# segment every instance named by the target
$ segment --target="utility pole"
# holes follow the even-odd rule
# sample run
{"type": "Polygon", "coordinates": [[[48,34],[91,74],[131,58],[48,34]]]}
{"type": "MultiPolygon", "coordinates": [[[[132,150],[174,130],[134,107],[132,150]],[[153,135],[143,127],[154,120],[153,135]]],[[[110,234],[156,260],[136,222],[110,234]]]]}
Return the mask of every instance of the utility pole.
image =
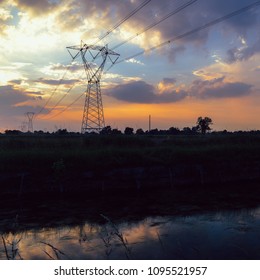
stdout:
{"type": "Polygon", "coordinates": [[[35,113],[33,112],[27,112],[26,115],[28,118],[28,132],[33,132],[33,120],[35,113]]]}
{"type": "Polygon", "coordinates": [[[84,65],[85,72],[87,77],[87,87],[86,91],[81,130],[81,133],[85,134],[83,133],[94,131],[98,132],[105,127],[105,123],[101,91],[100,83],[101,77],[103,73],[104,67],[107,61],[113,64],[116,62],[119,57],[119,54],[107,48],[109,46],[88,45],[81,42],[81,45],[68,47],[67,48],[73,60],[80,56],[84,65]],[[76,50],[76,54],[71,53],[76,50]]]}
{"type": "Polygon", "coordinates": [[[149,128],[148,130],[150,133],[151,129],[151,115],[149,115],[149,128]]]}

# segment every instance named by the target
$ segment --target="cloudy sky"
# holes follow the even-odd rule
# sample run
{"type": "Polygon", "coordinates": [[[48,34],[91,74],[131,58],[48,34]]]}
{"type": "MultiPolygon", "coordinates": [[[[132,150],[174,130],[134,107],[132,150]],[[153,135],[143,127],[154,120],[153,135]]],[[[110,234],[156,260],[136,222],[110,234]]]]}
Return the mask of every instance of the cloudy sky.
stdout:
{"type": "Polygon", "coordinates": [[[101,84],[106,125],[122,129],[127,126],[148,129],[148,116],[152,115],[152,125],[162,130],[173,126],[181,128],[194,125],[198,116],[210,116],[213,120],[215,130],[245,130],[260,129],[260,5],[255,5],[253,8],[219,23],[197,31],[202,26],[249,5],[260,1],[252,0],[154,0],[148,1],[138,0],[0,0],[0,130],[11,129],[25,129],[27,120],[25,112],[35,112],[34,129],[52,131],[59,128],[66,128],[71,131],[80,131],[84,104],[84,92],[86,88],[86,74],[79,58],[73,60],[65,47],[79,45],[82,41],[87,44],[107,45],[120,55],[117,64],[110,68],[111,60],[107,61],[101,84]],[[114,26],[119,23],[144,2],[148,2],[143,8],[110,33],[114,26]]]}

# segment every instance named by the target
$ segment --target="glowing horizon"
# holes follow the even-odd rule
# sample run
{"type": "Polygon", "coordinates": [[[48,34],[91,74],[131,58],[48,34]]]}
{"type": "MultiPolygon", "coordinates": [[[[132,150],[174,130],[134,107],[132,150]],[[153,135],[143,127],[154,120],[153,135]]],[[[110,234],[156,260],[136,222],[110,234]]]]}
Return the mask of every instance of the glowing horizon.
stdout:
{"type": "MultiPolygon", "coordinates": [[[[210,116],[214,122],[213,130],[260,130],[258,117],[260,110],[260,82],[259,78],[260,66],[260,5],[255,8],[209,28],[175,41],[169,45],[130,59],[116,65],[101,80],[105,120],[106,124],[121,129],[127,126],[146,130],[148,126],[148,116],[152,115],[154,128],[164,129],[174,126],[180,128],[195,125],[198,116],[210,116]]],[[[52,131],[59,127],[74,131],[80,131],[83,110],[84,96],[80,97],[86,89],[86,80],[80,59],[72,62],[65,47],[79,44],[81,39],[87,43],[92,43],[144,1],[132,1],[118,2],[114,0],[105,1],[45,0],[28,1],[24,0],[5,0],[0,3],[0,42],[2,49],[0,56],[0,130],[13,129],[20,129],[22,124],[27,121],[24,114],[29,111],[35,112],[34,129],[52,131]],[[71,107],[64,111],[68,105],[74,103],[71,107]],[[56,107],[56,103],[64,96],[62,100],[56,107]]],[[[198,1],[139,36],[135,35],[183,5],[183,1],[178,0],[174,1],[167,0],[161,3],[157,1],[150,3],[112,32],[101,42],[112,47],[132,37],[136,37],[117,49],[123,59],[182,34],[213,20],[255,2],[244,0],[228,0],[198,1]]]]}

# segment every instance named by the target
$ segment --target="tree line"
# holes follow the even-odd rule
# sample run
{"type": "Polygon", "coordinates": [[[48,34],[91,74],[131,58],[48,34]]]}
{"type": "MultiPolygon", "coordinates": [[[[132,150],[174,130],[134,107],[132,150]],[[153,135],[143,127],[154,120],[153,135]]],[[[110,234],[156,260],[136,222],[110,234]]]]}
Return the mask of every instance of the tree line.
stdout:
{"type": "MultiPolygon", "coordinates": [[[[212,122],[211,118],[207,117],[203,118],[199,117],[195,126],[191,127],[184,127],[181,131],[179,128],[175,127],[170,127],[169,129],[165,130],[161,130],[157,129],[157,128],[145,131],[141,128],[137,128],[135,132],[133,127],[126,127],[123,132],[117,128],[113,128],[109,125],[104,127],[99,133],[99,134],[104,135],[118,135],[122,134],[129,135],[146,135],[144,134],[153,135],[167,135],[190,134],[195,134],[200,133],[205,134],[206,132],[211,130],[210,126],[212,122]]],[[[58,129],[54,132],[53,133],[45,132],[41,131],[43,130],[35,131],[34,130],[34,134],[56,134],[60,135],[71,134],[79,134],[81,133],[68,132],[67,129],[58,129]]],[[[5,133],[7,135],[14,135],[25,134],[19,130],[18,130],[6,130],[5,133]]],[[[94,132],[89,132],[92,133],[94,132]]]]}
{"type": "MultiPolygon", "coordinates": [[[[124,131],[125,136],[126,135],[134,135],[132,134],[141,135],[147,134],[150,135],[165,135],[192,134],[197,134],[199,133],[206,134],[206,132],[211,130],[210,124],[211,126],[213,123],[211,118],[207,117],[204,118],[200,117],[197,120],[196,125],[191,128],[189,127],[184,127],[181,131],[179,128],[175,127],[171,127],[167,130],[158,130],[157,128],[145,131],[141,128],[137,129],[134,134],[134,129],[130,127],[126,127],[124,131]]],[[[120,130],[116,129],[112,129],[111,126],[106,126],[106,127],[102,129],[101,134],[119,134],[123,133],[120,130]]]]}
{"type": "MultiPolygon", "coordinates": [[[[206,134],[212,130],[211,126],[213,125],[213,120],[209,117],[198,117],[195,125],[191,127],[185,127],[181,129],[173,126],[168,129],[160,129],[156,128],[149,130],[144,131],[141,127],[135,130],[131,127],[127,127],[122,131],[117,128],[113,128],[109,125],[104,127],[98,134],[104,135],[191,135],[206,134]]],[[[35,130],[33,134],[40,135],[81,135],[81,132],[70,132],[65,129],[59,129],[52,133],[41,131],[43,130],[36,131],[35,130]]],[[[28,134],[32,134],[28,132],[22,132],[19,130],[6,130],[4,135],[15,135],[28,134]]],[[[220,133],[224,134],[231,133],[226,130],[216,132],[216,131],[210,133],[220,133]]],[[[245,133],[245,131],[237,131],[233,133],[245,133]]],[[[259,133],[260,131],[250,131],[250,133],[259,133]]],[[[89,132],[85,134],[97,134],[96,132],[89,132]]]]}

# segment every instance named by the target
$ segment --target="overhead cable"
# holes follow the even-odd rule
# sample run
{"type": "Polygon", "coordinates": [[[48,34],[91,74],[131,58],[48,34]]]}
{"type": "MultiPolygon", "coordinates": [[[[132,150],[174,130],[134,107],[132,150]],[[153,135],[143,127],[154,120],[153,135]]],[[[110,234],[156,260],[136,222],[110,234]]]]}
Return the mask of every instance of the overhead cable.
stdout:
{"type": "Polygon", "coordinates": [[[199,0],[192,0],[188,2],[179,7],[173,11],[169,13],[163,17],[159,20],[149,25],[145,28],[139,32],[138,32],[124,41],[118,44],[111,49],[113,50],[125,44],[144,33],[161,23],[170,17],[178,13],[189,6],[198,1],[199,0]]]}
{"type": "MultiPolygon", "coordinates": [[[[201,26],[184,33],[173,38],[148,49],[146,49],[133,55],[121,60],[117,62],[107,69],[105,73],[107,73],[112,67],[114,65],[127,61],[143,54],[149,51],[152,51],[156,49],[160,48],[173,42],[181,39],[208,28],[226,20],[233,17],[243,13],[251,9],[260,5],[260,1],[257,1],[253,3],[235,11],[211,21],[201,26]]],[[[61,111],[59,112],[55,115],[49,118],[52,118],[62,113],[77,102],[84,94],[83,92],[76,100],[75,100],[61,111]]]]}
{"type": "MultiPolygon", "coordinates": [[[[145,49],[135,54],[118,61],[114,64],[116,65],[120,63],[124,62],[144,54],[144,53],[153,51],[154,50],[160,48],[173,42],[181,39],[208,28],[226,20],[230,18],[240,14],[260,5],[260,1],[257,1],[253,3],[240,9],[230,13],[226,15],[209,22],[203,25],[192,30],[177,36],[173,38],[148,49],[145,49]]],[[[111,69],[113,65],[107,69],[106,72],[110,70],[111,69]]]]}
{"type": "MultiPolygon", "coordinates": [[[[94,45],[95,45],[100,41],[102,40],[111,33],[115,30],[121,25],[134,15],[144,7],[152,1],[153,0],[146,0],[143,2],[136,8],[125,17],[118,22],[101,37],[96,41],[94,45]]],[[[46,102],[37,114],[38,115],[44,110],[49,103],[52,98],[60,85],[66,74],[68,70],[69,66],[68,66],[65,73],[64,74],[60,80],[59,83],[50,96],[47,100],[46,102]]],[[[66,96],[67,96],[74,86],[75,85],[73,85],[66,94],[62,97],[58,101],[50,111],[48,114],[54,110],[66,96]]],[[[73,57],[72,55],[72,61],[74,61],[78,55],[78,54],[73,57]]]]}
{"type": "Polygon", "coordinates": [[[153,0],[146,0],[142,3],[135,9],[117,23],[102,36],[94,43],[94,45],[101,41],[102,40],[115,30],[126,21],[134,15],[144,7],[152,1],[153,0]]]}

